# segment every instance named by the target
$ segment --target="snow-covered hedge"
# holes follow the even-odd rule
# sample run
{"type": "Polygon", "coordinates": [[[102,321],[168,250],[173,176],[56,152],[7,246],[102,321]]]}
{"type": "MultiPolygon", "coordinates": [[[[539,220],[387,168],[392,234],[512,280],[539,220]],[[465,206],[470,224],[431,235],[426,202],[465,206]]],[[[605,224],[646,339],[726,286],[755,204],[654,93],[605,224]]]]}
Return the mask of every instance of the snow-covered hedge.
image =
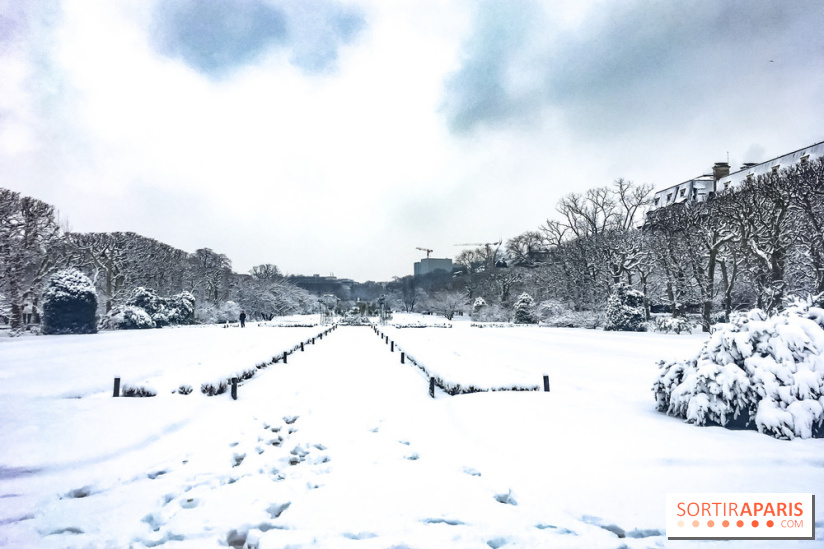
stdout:
{"type": "Polygon", "coordinates": [[[781,313],[771,316],[758,309],[732,317],[730,324],[720,324],[696,357],[688,360],[658,363],[662,371],[653,386],[658,410],[698,425],[719,425],[731,428],[756,429],[760,432],[781,439],[824,437],[824,319],[824,310],[805,303],[798,303],[781,313]]]}
{"type": "Polygon", "coordinates": [[[109,330],[146,329],[156,328],[156,323],[146,311],[139,307],[129,305],[113,307],[101,321],[101,328],[109,330]]]}
{"type": "Polygon", "coordinates": [[[97,304],[97,297],[96,290],[92,282],[86,275],[75,269],[66,269],[56,273],[49,279],[43,298],[43,334],[88,334],[97,332],[96,312],[97,304]]]}

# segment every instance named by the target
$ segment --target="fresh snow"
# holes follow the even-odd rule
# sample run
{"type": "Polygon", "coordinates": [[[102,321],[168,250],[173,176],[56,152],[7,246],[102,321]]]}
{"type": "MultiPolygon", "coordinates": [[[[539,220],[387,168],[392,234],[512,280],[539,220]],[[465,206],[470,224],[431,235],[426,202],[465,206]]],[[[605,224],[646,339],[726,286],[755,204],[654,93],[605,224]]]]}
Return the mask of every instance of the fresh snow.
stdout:
{"type": "MultiPolygon", "coordinates": [[[[732,431],[717,427],[698,428],[657,412],[650,388],[659,371],[656,362],[693,356],[707,337],[552,328],[479,329],[460,319],[450,328],[403,329],[380,327],[394,342],[444,375],[463,383],[529,383],[541,386],[544,373],[550,377],[551,392],[493,392],[429,398],[426,375],[395,353],[368,327],[341,327],[241,384],[237,402],[227,394],[207,398],[198,391],[200,382],[251,367],[319,333],[324,327],[275,327],[279,319],[267,326],[231,327],[199,326],[83,335],[0,338],[0,544],[12,547],[162,547],[166,548],[403,547],[591,547],[596,548],[687,547],[691,542],[668,542],[664,536],[664,501],[668,492],[814,492],[824,484],[824,439],[782,441],[751,431],[732,431]],[[133,385],[149,384],[159,392],[154,398],[111,398],[112,378],[118,375],[133,385]],[[171,393],[182,382],[196,388],[190,396],[171,393]]],[[[758,542],[759,547],[808,547],[809,542],[758,542]]],[[[703,542],[704,547],[749,547],[752,542],[703,542]]],[[[816,538],[824,536],[824,512],[817,510],[816,538]]],[[[396,320],[411,323],[436,319],[396,316],[396,320]]]]}

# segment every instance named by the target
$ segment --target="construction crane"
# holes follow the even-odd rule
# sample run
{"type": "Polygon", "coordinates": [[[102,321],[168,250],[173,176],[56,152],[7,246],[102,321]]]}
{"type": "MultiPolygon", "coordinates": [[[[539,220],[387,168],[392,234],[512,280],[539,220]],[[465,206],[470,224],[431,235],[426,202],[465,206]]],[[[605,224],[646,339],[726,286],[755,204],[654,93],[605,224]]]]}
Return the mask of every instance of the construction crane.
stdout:
{"type": "Polygon", "coordinates": [[[434,251],[434,250],[426,248],[420,247],[416,247],[416,249],[421,251],[425,251],[427,255],[427,259],[429,259],[430,253],[434,251]]]}

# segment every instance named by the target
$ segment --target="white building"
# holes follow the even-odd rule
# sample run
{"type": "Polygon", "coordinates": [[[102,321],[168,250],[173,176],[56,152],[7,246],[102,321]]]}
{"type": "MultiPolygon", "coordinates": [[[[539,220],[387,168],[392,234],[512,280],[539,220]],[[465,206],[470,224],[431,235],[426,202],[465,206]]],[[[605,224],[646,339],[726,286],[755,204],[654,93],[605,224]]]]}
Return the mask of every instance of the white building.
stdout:
{"type": "Polygon", "coordinates": [[[713,167],[713,173],[700,176],[690,180],[666,188],[656,192],[653,196],[650,212],[674,204],[688,201],[697,202],[704,201],[712,195],[738,187],[744,182],[771,173],[777,173],[782,169],[801,163],[824,157],[824,141],[815,144],[761,163],[752,163],[744,164],[738,171],[730,173],[729,163],[723,162],[716,163],[713,167]]]}

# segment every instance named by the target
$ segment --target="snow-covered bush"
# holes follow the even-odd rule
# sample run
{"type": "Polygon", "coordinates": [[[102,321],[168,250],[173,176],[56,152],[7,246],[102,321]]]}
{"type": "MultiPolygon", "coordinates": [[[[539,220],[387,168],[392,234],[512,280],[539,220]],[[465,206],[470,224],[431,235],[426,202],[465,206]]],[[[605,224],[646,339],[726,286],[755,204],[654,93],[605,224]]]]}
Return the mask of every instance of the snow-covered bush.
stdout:
{"type": "Polygon", "coordinates": [[[662,371],[653,386],[658,410],[698,425],[719,425],[731,428],[756,429],[760,432],[781,439],[824,437],[824,319],[824,310],[803,302],[790,307],[782,313],[770,316],[758,309],[733,316],[730,323],[719,325],[697,356],[687,360],[658,363],[662,371]]]}
{"type": "Polygon", "coordinates": [[[239,305],[233,301],[227,301],[216,307],[209,304],[205,304],[200,306],[195,309],[195,317],[198,322],[208,324],[212,324],[216,323],[223,324],[230,322],[238,322],[241,309],[239,305]]]}
{"type": "Polygon", "coordinates": [[[478,320],[483,311],[486,306],[487,308],[487,302],[481,297],[477,297],[473,303],[472,310],[470,315],[473,320],[478,320]]]}
{"type": "Polygon", "coordinates": [[[97,296],[95,288],[92,282],[86,275],[75,269],[67,269],[56,273],[49,279],[43,297],[43,334],[84,334],[97,332],[96,312],[97,304],[97,296]]]}
{"type": "Polygon", "coordinates": [[[553,318],[565,315],[571,311],[571,309],[560,301],[553,299],[540,302],[537,307],[536,313],[538,320],[544,322],[551,321],[553,318]]]}
{"type": "Polygon", "coordinates": [[[528,293],[522,293],[517,299],[514,308],[515,322],[521,324],[533,324],[537,322],[535,311],[534,300],[528,293]]]}
{"type": "Polygon", "coordinates": [[[156,390],[150,387],[146,386],[127,385],[123,385],[121,393],[123,397],[153,397],[157,395],[156,390]]]}
{"type": "Polygon", "coordinates": [[[201,385],[201,393],[208,396],[213,396],[225,393],[229,384],[226,379],[209,382],[206,382],[201,385]]]}
{"type": "Polygon", "coordinates": [[[487,304],[472,312],[471,316],[472,320],[480,322],[509,322],[512,316],[511,312],[496,304],[487,304]]]}
{"type": "Polygon", "coordinates": [[[632,289],[624,283],[619,283],[613,286],[612,292],[608,300],[606,314],[606,322],[603,330],[610,331],[644,331],[644,324],[643,293],[632,289]]]}
{"type": "Polygon", "coordinates": [[[191,293],[185,291],[167,298],[157,295],[156,291],[150,288],[136,287],[124,305],[139,308],[146,312],[158,328],[172,324],[190,324],[194,322],[195,299],[191,293]]]}
{"type": "Polygon", "coordinates": [[[187,324],[193,324],[195,320],[195,299],[194,295],[187,291],[177,294],[165,299],[169,323],[182,325],[187,324]]]}
{"type": "Polygon", "coordinates": [[[697,326],[686,317],[657,316],[654,320],[654,326],[656,331],[664,333],[674,332],[674,333],[679,334],[682,332],[690,333],[692,329],[697,326]]]}
{"type": "Polygon", "coordinates": [[[193,390],[193,389],[191,385],[183,384],[177,389],[177,393],[184,395],[192,394],[193,390]]]}
{"type": "Polygon", "coordinates": [[[163,298],[159,297],[154,289],[141,287],[135,287],[125,305],[130,306],[137,307],[145,311],[151,317],[160,312],[165,311],[165,304],[163,298]]]}
{"type": "Polygon", "coordinates": [[[102,320],[100,325],[101,329],[114,330],[141,329],[150,329],[156,327],[155,321],[150,317],[148,313],[141,308],[134,306],[126,305],[113,307],[102,320]]]}

